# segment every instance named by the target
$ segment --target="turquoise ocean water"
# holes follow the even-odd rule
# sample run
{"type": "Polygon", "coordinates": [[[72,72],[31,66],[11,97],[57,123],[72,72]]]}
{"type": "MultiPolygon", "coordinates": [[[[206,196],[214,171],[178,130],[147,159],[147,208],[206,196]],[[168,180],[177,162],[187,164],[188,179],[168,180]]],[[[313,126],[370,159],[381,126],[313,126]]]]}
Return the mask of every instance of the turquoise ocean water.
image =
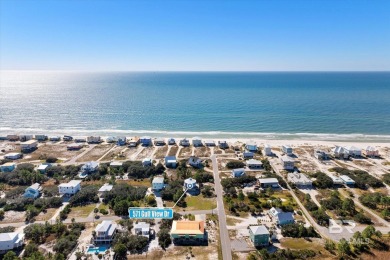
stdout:
{"type": "Polygon", "coordinates": [[[206,72],[74,72],[22,71],[2,71],[0,81],[0,134],[17,133],[51,133],[79,135],[93,133],[104,135],[123,135],[145,134],[156,136],[176,136],[241,137],[278,139],[365,140],[390,141],[390,72],[206,72]]]}

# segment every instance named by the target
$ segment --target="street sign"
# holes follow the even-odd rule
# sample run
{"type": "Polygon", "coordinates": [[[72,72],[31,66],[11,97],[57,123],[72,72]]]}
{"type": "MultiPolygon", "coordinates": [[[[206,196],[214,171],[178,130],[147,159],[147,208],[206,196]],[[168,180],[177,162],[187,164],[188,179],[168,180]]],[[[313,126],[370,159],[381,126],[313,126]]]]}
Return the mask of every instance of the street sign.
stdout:
{"type": "Polygon", "coordinates": [[[129,208],[129,218],[132,219],[172,219],[173,217],[173,209],[171,208],[146,208],[136,207],[133,207],[129,208]]]}

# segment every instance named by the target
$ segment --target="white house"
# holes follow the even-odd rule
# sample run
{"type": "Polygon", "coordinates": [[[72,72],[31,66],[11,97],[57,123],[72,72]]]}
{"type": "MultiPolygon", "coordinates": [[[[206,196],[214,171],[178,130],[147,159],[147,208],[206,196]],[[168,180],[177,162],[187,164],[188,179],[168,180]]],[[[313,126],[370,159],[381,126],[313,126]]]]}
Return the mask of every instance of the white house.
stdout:
{"type": "Polygon", "coordinates": [[[342,179],[339,177],[333,175],[329,175],[329,176],[332,180],[334,185],[342,185],[344,183],[342,179]]]}
{"type": "Polygon", "coordinates": [[[347,159],[349,156],[349,154],[344,147],[338,146],[337,146],[332,149],[332,154],[333,152],[334,157],[339,158],[347,159]]]}
{"type": "Polygon", "coordinates": [[[165,166],[169,168],[175,168],[177,165],[177,161],[175,156],[166,156],[165,159],[165,166]]]}
{"type": "Polygon", "coordinates": [[[312,186],[312,182],[307,176],[302,173],[296,172],[297,171],[288,173],[287,178],[288,181],[294,184],[299,187],[301,186],[304,187],[310,187],[312,186]]]}
{"type": "Polygon", "coordinates": [[[286,155],[282,156],[281,157],[281,162],[283,166],[284,169],[287,170],[294,170],[295,164],[295,160],[292,158],[286,155]]]}
{"type": "Polygon", "coordinates": [[[369,157],[379,157],[379,150],[375,147],[371,146],[367,146],[369,147],[366,147],[365,151],[365,155],[369,157]]]}
{"type": "Polygon", "coordinates": [[[237,177],[241,177],[242,176],[245,174],[245,169],[243,168],[236,168],[238,169],[233,169],[232,172],[232,176],[233,178],[237,177]]]}
{"type": "Polygon", "coordinates": [[[40,173],[45,174],[47,169],[52,165],[48,164],[40,164],[37,168],[37,169],[40,173]]]}
{"type": "Polygon", "coordinates": [[[124,162],[118,161],[113,161],[110,163],[110,167],[117,168],[118,168],[122,167],[123,163],[124,162]]]}
{"type": "Polygon", "coordinates": [[[154,177],[152,181],[152,189],[155,190],[162,190],[164,187],[165,186],[164,182],[164,178],[162,177],[154,177]]]}
{"type": "Polygon", "coordinates": [[[81,188],[80,183],[82,182],[79,180],[71,180],[70,182],[66,183],[62,183],[58,186],[59,188],[59,194],[62,195],[70,196],[76,194],[81,188]]]}
{"type": "Polygon", "coordinates": [[[111,221],[106,221],[106,220],[96,226],[95,230],[95,234],[96,234],[93,238],[94,244],[107,244],[111,243],[115,236],[117,229],[117,224],[116,224],[111,221]]]}
{"type": "Polygon", "coordinates": [[[272,152],[271,147],[269,144],[265,144],[264,149],[264,154],[267,156],[272,156],[272,152]]]}
{"type": "Polygon", "coordinates": [[[205,140],[204,142],[205,146],[215,146],[215,141],[213,140],[205,140]]]}
{"type": "Polygon", "coordinates": [[[359,148],[354,146],[348,146],[344,148],[349,155],[349,156],[354,157],[361,157],[362,153],[362,149],[359,148]]]}
{"type": "Polygon", "coordinates": [[[101,137],[99,136],[88,136],[86,140],[87,140],[87,143],[100,143],[101,141],[101,137]]]}
{"type": "Polygon", "coordinates": [[[202,167],[202,160],[200,158],[193,156],[191,156],[188,161],[188,164],[193,167],[195,168],[199,168],[202,167]]]}
{"type": "Polygon", "coordinates": [[[246,159],[252,159],[254,157],[254,153],[249,151],[245,151],[244,153],[243,151],[243,158],[246,159]]]}
{"type": "Polygon", "coordinates": [[[355,181],[348,176],[346,175],[342,175],[341,174],[340,179],[342,179],[344,184],[352,186],[355,185],[355,181]]]}
{"type": "Polygon", "coordinates": [[[199,192],[199,188],[195,179],[191,178],[187,178],[189,179],[185,179],[184,183],[184,187],[183,190],[187,190],[187,192],[191,194],[195,194],[199,192]]]}
{"type": "Polygon", "coordinates": [[[253,159],[251,159],[247,161],[246,164],[249,169],[261,169],[262,167],[262,162],[259,160],[253,159]]]}
{"type": "Polygon", "coordinates": [[[81,167],[81,172],[86,173],[91,173],[97,171],[99,167],[99,163],[94,161],[89,161],[91,162],[88,162],[81,167]]]}
{"type": "Polygon", "coordinates": [[[130,147],[136,147],[140,142],[140,138],[138,137],[133,137],[129,140],[128,145],[130,147]]]}
{"type": "Polygon", "coordinates": [[[9,153],[5,155],[4,156],[5,159],[16,160],[22,158],[22,154],[20,153],[9,153]]]}
{"type": "Polygon", "coordinates": [[[275,178],[259,178],[258,181],[261,187],[263,188],[267,188],[269,187],[274,188],[278,188],[279,186],[278,180],[275,178]]]}
{"type": "Polygon", "coordinates": [[[188,139],[184,138],[185,139],[180,140],[179,144],[182,146],[186,147],[190,146],[190,141],[188,139]]]}
{"type": "Polygon", "coordinates": [[[314,157],[318,159],[319,160],[327,160],[329,156],[328,155],[325,151],[319,150],[315,150],[314,153],[314,157]]]}
{"type": "Polygon", "coordinates": [[[194,147],[198,147],[203,146],[201,138],[197,137],[193,137],[192,139],[192,143],[194,147]]]}
{"type": "Polygon", "coordinates": [[[288,154],[286,155],[291,156],[293,155],[293,151],[292,147],[291,147],[288,145],[283,145],[282,148],[283,153],[288,154]]]}
{"type": "Polygon", "coordinates": [[[32,151],[36,149],[38,145],[38,141],[34,140],[30,140],[20,143],[20,147],[22,152],[27,152],[32,151]]]}
{"type": "Polygon", "coordinates": [[[175,139],[173,138],[169,138],[168,141],[168,145],[175,145],[176,143],[175,139]]]}
{"type": "Polygon", "coordinates": [[[150,158],[145,158],[142,160],[142,164],[145,168],[147,166],[151,166],[152,164],[152,159],[150,158]]]}
{"type": "Polygon", "coordinates": [[[271,208],[268,213],[271,218],[275,221],[277,225],[284,225],[294,223],[294,218],[292,212],[283,212],[281,209],[272,207],[274,208],[271,208]]]}
{"type": "Polygon", "coordinates": [[[39,197],[41,189],[41,187],[39,183],[36,183],[30,186],[31,187],[26,188],[25,193],[24,192],[23,197],[27,198],[31,198],[35,199],[39,197]]]}
{"type": "Polygon", "coordinates": [[[98,191],[99,194],[101,195],[108,192],[112,190],[113,186],[113,185],[108,184],[110,183],[105,183],[98,191]]]}
{"type": "Polygon", "coordinates": [[[134,230],[136,235],[138,235],[146,237],[149,239],[150,231],[150,224],[145,222],[138,222],[138,223],[134,225],[134,230]]]}
{"type": "Polygon", "coordinates": [[[22,247],[24,243],[24,234],[22,234],[15,232],[11,232],[9,233],[0,233],[0,253],[4,253],[10,250],[16,249],[22,247]]]}

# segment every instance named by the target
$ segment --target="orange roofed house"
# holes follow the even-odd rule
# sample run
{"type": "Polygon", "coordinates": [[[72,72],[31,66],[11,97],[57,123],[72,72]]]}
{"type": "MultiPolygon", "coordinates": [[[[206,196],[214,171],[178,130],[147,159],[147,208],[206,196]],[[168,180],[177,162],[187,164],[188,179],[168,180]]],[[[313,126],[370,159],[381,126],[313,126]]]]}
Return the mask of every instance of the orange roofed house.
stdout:
{"type": "Polygon", "coordinates": [[[172,225],[171,234],[172,239],[175,245],[176,244],[195,244],[202,243],[206,241],[207,241],[207,235],[206,237],[205,232],[204,225],[205,225],[204,221],[173,221],[172,225]]]}

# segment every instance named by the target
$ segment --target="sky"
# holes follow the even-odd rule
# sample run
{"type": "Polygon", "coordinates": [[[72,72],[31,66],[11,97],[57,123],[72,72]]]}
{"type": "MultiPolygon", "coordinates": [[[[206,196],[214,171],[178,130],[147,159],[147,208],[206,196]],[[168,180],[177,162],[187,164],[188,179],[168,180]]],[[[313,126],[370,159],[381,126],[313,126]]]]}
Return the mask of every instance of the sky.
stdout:
{"type": "Polygon", "coordinates": [[[322,1],[308,0],[221,1],[217,0],[176,1],[86,0],[0,0],[0,70],[66,70],[101,71],[378,71],[390,71],[390,1],[386,0],[326,0],[322,1]]]}

